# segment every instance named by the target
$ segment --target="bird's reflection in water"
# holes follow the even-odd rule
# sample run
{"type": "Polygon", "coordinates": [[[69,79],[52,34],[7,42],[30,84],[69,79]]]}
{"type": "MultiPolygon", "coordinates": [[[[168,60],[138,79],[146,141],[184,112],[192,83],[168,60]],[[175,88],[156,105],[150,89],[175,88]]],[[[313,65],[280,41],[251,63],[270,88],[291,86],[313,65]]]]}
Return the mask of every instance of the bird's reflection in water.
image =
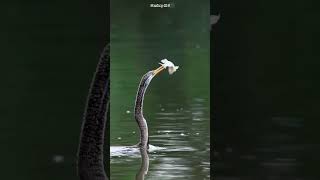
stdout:
{"type": "Polygon", "coordinates": [[[143,180],[145,179],[145,175],[147,175],[149,167],[149,158],[147,150],[143,148],[140,148],[141,160],[141,165],[139,170],[136,175],[136,180],[143,180]]]}

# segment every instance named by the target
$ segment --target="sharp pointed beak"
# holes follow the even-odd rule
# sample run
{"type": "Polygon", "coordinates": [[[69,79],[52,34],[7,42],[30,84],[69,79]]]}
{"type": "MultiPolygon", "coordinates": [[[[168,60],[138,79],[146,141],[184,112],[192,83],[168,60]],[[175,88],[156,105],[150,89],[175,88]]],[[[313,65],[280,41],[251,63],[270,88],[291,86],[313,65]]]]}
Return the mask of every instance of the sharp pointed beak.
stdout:
{"type": "Polygon", "coordinates": [[[153,69],[154,76],[155,76],[163,70],[166,69],[162,66],[160,66],[160,67],[154,70],[153,69]]]}

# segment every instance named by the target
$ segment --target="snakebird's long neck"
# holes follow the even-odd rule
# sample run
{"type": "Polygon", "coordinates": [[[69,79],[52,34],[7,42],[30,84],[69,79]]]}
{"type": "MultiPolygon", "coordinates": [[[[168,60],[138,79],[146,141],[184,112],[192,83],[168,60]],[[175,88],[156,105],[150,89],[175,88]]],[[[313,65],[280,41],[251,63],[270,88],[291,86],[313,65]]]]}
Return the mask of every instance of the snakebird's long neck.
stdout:
{"type": "Polygon", "coordinates": [[[142,148],[147,149],[148,149],[148,137],[149,139],[148,132],[148,128],[147,123],[143,115],[143,106],[144,96],[147,88],[154,75],[153,71],[150,71],[144,75],[141,80],[139,86],[138,91],[136,96],[135,107],[135,119],[138,124],[138,125],[140,132],[140,141],[138,145],[142,148]]]}
{"type": "Polygon", "coordinates": [[[83,121],[80,137],[80,142],[78,152],[78,173],[81,180],[106,180],[108,179],[105,172],[103,160],[103,151],[105,130],[106,122],[109,118],[109,113],[105,113],[107,111],[109,112],[109,101],[110,97],[109,88],[109,74],[110,66],[109,68],[110,56],[109,45],[107,45],[103,51],[97,66],[95,74],[90,88],[85,111],[83,121]]]}

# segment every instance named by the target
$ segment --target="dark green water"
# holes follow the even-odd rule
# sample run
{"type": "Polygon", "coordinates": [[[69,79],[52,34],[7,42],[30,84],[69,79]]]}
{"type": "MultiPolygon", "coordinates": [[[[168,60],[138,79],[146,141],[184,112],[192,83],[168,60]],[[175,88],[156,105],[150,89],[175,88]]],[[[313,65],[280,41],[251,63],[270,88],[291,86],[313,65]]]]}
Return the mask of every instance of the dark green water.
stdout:
{"type": "MultiPolygon", "coordinates": [[[[111,23],[111,102],[110,142],[111,146],[119,146],[132,145],[138,143],[139,133],[133,114],[135,97],[141,77],[148,71],[159,67],[158,63],[162,59],[167,58],[181,67],[173,75],[163,72],[153,79],[146,93],[144,105],[144,115],[148,122],[151,145],[166,149],[149,152],[149,170],[144,179],[210,179],[210,102],[209,31],[208,25],[209,19],[209,2],[194,4],[189,1],[176,1],[176,8],[168,9],[153,9],[148,7],[148,3],[135,3],[134,9],[112,0],[111,23]],[[195,13],[188,15],[192,8],[195,13]],[[128,10],[126,14],[120,13],[128,10]]],[[[111,179],[119,180],[134,179],[140,168],[140,155],[111,156],[110,166],[111,170],[111,179]]]]}

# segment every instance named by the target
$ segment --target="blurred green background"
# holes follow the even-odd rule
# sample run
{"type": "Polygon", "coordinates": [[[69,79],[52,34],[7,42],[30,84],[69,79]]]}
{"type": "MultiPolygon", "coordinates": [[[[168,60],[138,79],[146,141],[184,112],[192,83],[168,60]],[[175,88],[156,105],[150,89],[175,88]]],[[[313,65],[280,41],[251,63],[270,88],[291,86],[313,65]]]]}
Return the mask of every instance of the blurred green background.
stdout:
{"type": "Polygon", "coordinates": [[[12,1],[2,1],[0,7],[0,20],[1,24],[0,37],[1,60],[0,69],[0,80],[1,84],[0,93],[1,104],[0,113],[1,124],[0,129],[1,179],[25,179],[36,180],[77,179],[75,163],[78,144],[81,121],[90,82],[98,59],[107,39],[109,30],[107,12],[109,5],[107,1],[96,1],[92,2],[86,1],[28,1],[14,0],[12,1]]]}
{"type": "MultiPolygon", "coordinates": [[[[168,149],[150,154],[150,167],[145,179],[209,179],[210,157],[210,79],[209,12],[210,8],[208,0],[195,1],[187,0],[161,1],[154,2],[145,0],[143,1],[111,0],[111,102],[110,142],[111,146],[123,146],[137,144],[139,137],[139,131],[133,115],[136,92],[141,78],[148,71],[158,68],[161,59],[166,58],[180,67],[175,74],[169,75],[166,71],[161,73],[153,79],[146,93],[144,105],[144,115],[148,122],[150,137],[150,144],[168,149]],[[174,4],[174,8],[151,8],[149,3],[169,3],[174,4]]],[[[130,155],[122,157],[111,157],[110,167],[111,171],[111,179],[133,180],[140,167],[140,158],[130,155]]]]}

